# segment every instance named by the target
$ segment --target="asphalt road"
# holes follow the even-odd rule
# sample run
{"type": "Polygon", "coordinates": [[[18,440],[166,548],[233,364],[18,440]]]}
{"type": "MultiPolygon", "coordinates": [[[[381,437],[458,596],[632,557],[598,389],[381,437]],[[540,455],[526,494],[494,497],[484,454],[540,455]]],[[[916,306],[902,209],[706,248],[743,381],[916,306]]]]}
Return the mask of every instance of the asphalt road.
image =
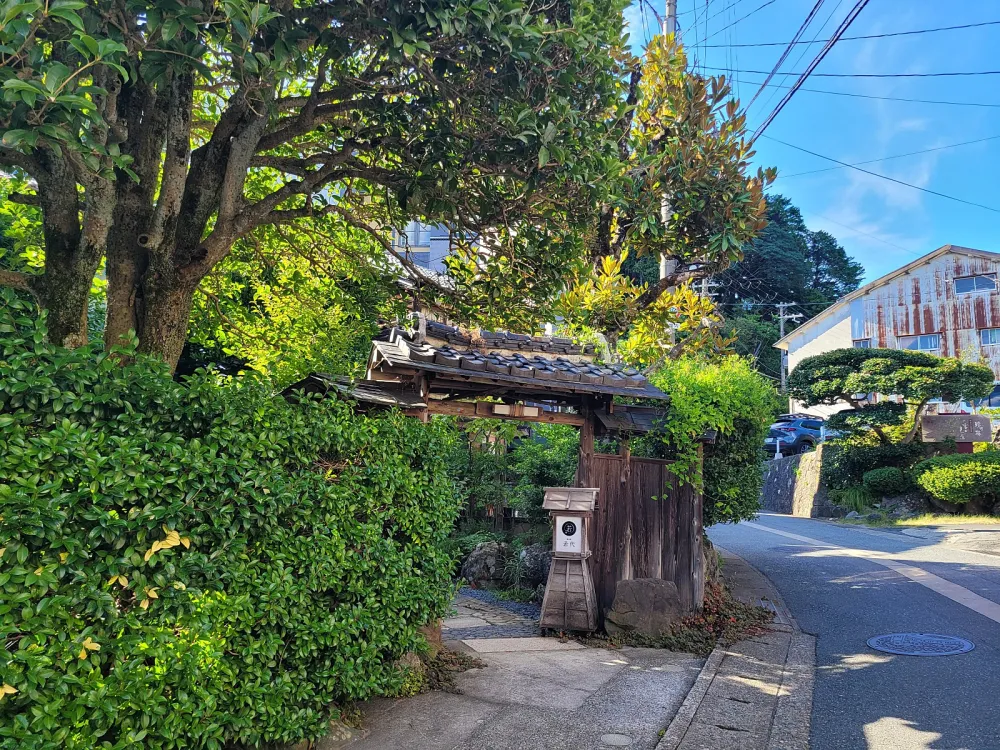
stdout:
{"type": "Polygon", "coordinates": [[[710,528],[709,535],[715,543],[742,557],[772,580],[801,629],[817,637],[817,666],[811,729],[812,750],[1000,750],[1000,621],[1000,558],[889,532],[838,526],[822,521],[763,514],[754,523],[710,528]],[[972,640],[976,649],[962,655],[929,657],[899,656],[873,651],[865,642],[874,636],[902,632],[940,633],[972,640]],[[824,544],[778,535],[775,531],[815,540],[824,544]]]}

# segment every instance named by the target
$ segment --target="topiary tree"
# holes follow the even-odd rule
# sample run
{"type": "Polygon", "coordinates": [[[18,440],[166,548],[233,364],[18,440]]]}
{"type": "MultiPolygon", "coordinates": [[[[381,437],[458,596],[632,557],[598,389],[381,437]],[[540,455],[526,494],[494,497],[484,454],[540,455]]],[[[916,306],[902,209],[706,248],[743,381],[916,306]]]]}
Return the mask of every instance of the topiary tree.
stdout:
{"type": "Polygon", "coordinates": [[[947,402],[980,398],[989,394],[993,387],[994,375],[990,367],[908,350],[850,348],[837,350],[804,359],[793,370],[788,379],[788,390],[791,396],[808,406],[847,403],[852,409],[837,413],[830,421],[830,427],[855,432],[871,430],[884,445],[893,442],[885,429],[898,426],[903,428],[901,443],[912,443],[918,432],[924,408],[931,399],[940,398],[947,402]],[[859,395],[876,393],[901,397],[901,402],[863,403],[864,399],[859,395]]]}

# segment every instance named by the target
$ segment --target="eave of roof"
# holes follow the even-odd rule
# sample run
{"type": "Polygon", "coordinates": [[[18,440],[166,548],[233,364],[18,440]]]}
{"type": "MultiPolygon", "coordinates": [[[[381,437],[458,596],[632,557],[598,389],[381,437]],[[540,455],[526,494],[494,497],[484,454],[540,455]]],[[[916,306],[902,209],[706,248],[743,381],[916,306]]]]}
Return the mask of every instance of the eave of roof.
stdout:
{"type": "Polygon", "coordinates": [[[773,344],[774,348],[787,350],[789,341],[796,335],[828,317],[843,306],[902,275],[943,255],[951,253],[966,255],[975,255],[1000,262],[1000,253],[947,244],[873,281],[846,295],[800,326],[790,332],[773,344]]]}

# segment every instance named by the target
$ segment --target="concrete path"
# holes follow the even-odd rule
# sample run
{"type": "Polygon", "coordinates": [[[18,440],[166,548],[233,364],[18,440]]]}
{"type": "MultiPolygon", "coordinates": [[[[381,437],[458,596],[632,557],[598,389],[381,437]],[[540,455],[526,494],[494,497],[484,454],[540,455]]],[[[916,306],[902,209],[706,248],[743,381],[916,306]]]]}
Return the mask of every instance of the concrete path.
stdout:
{"type": "Polygon", "coordinates": [[[724,559],[723,574],[727,584],[736,597],[746,602],[767,607],[776,612],[775,621],[767,633],[728,647],[719,646],[709,658],[696,683],[656,750],[808,750],[809,728],[813,688],[815,645],[813,637],[801,632],[771,583],[745,561],[725,550],[720,549],[724,559]]]}
{"type": "Polygon", "coordinates": [[[816,635],[817,665],[811,725],[811,750],[997,750],[1000,746],[1000,713],[996,709],[996,697],[1000,692],[1000,558],[961,549],[933,538],[763,513],[754,523],[710,528],[711,539],[749,561],[775,584],[802,630],[816,635]],[[960,655],[928,657],[894,655],[870,649],[866,640],[878,635],[909,632],[951,635],[974,642],[976,649],[960,655]]]}
{"type": "Polygon", "coordinates": [[[363,706],[367,733],[350,741],[320,741],[317,750],[387,750],[603,750],[609,747],[628,747],[637,750],[653,750],[698,676],[704,660],[688,655],[652,649],[627,648],[616,650],[588,648],[578,643],[537,636],[537,620],[532,621],[528,610],[514,611],[468,595],[456,599],[456,615],[443,623],[446,636],[462,635],[462,639],[446,641],[446,645],[475,653],[488,666],[457,675],[460,694],[433,692],[406,699],[373,701],[363,706]],[[528,628],[535,628],[527,637],[494,637],[498,628],[528,628]]]}

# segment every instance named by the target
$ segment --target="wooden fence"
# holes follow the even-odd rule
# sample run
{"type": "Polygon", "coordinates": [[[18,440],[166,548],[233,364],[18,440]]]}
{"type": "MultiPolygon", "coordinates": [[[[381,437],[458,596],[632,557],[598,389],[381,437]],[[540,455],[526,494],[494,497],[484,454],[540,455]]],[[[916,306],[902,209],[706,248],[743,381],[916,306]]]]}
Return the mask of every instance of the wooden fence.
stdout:
{"type": "Polygon", "coordinates": [[[618,580],[643,578],[659,578],[675,581],[683,605],[693,611],[701,606],[704,594],[704,578],[702,548],[702,494],[689,484],[682,485],[672,472],[668,461],[617,455],[593,454],[592,460],[591,486],[600,488],[590,542],[594,554],[590,562],[601,616],[612,606],[618,580]]]}

